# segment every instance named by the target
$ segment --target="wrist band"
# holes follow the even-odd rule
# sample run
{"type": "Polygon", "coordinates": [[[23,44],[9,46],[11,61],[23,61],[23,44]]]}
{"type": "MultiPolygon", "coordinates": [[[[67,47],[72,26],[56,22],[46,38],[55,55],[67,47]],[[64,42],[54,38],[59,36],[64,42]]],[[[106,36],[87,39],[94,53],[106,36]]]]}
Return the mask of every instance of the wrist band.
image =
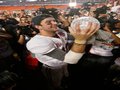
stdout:
{"type": "Polygon", "coordinates": [[[86,40],[81,40],[75,39],[74,42],[78,44],[86,44],[86,40]]]}

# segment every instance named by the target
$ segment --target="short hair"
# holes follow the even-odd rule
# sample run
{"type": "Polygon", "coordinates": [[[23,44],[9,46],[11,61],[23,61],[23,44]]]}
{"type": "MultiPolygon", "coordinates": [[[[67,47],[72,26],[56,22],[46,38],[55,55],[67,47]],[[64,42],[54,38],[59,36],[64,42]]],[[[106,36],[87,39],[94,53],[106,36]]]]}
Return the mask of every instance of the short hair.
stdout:
{"type": "Polygon", "coordinates": [[[42,15],[35,16],[32,20],[32,24],[35,25],[39,25],[43,19],[44,20],[46,18],[50,17],[54,17],[52,15],[48,14],[40,14],[42,15]]]}

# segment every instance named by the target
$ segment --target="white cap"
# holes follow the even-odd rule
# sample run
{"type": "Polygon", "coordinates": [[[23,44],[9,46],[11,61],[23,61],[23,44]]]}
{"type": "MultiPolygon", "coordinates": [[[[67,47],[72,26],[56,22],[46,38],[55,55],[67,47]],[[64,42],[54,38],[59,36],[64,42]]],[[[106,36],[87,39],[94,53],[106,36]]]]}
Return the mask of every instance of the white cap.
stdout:
{"type": "Polygon", "coordinates": [[[120,5],[116,6],[115,6],[111,8],[111,12],[114,12],[119,13],[120,11],[120,5]]]}

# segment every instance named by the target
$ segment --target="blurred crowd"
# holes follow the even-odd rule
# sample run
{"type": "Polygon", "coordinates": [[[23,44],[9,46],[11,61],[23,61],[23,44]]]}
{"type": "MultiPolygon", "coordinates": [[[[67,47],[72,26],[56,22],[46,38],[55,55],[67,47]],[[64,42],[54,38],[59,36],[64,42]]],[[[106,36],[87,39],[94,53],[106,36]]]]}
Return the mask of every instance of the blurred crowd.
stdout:
{"type": "MultiPolygon", "coordinates": [[[[113,0],[109,0],[109,1],[101,5],[97,6],[92,3],[90,5],[90,2],[83,5],[81,8],[69,7],[63,10],[59,9],[52,8],[48,9],[44,7],[43,7],[38,10],[31,10],[30,12],[26,12],[26,10],[22,10],[18,12],[13,12],[12,14],[6,11],[2,11],[0,14],[0,90],[8,90],[9,87],[10,89],[11,90],[20,90],[24,89],[35,90],[47,90],[46,84],[47,80],[44,80],[44,76],[41,71],[41,67],[42,63],[39,62],[30,52],[26,47],[26,43],[33,37],[39,33],[39,31],[34,25],[31,21],[33,17],[38,16],[36,15],[48,14],[53,15],[53,16],[58,24],[58,28],[65,30],[68,34],[69,32],[68,27],[70,26],[72,21],[77,18],[85,16],[95,17],[100,23],[100,29],[101,33],[97,35],[95,44],[91,43],[87,45],[86,52],[82,59],[75,65],[74,70],[69,70],[73,73],[76,73],[72,77],[68,77],[67,80],[65,78],[64,85],[65,89],[63,90],[70,90],[70,88],[75,88],[72,86],[74,86],[80,89],[84,89],[89,88],[85,86],[87,86],[101,88],[101,90],[119,90],[120,88],[120,1],[118,0],[114,0],[114,2],[111,1],[113,0]],[[101,54],[104,53],[103,49],[107,51],[107,50],[112,53],[108,55],[106,54],[101,54]],[[74,82],[69,82],[69,79],[73,81],[74,82]],[[78,85],[75,82],[81,83],[78,85]],[[100,87],[104,87],[104,89],[102,88],[100,87]],[[94,86],[97,85],[99,86],[94,86]]],[[[73,41],[69,39],[68,38],[69,46],[71,45],[73,41]]],[[[67,47],[68,51],[71,48],[67,47]]]]}

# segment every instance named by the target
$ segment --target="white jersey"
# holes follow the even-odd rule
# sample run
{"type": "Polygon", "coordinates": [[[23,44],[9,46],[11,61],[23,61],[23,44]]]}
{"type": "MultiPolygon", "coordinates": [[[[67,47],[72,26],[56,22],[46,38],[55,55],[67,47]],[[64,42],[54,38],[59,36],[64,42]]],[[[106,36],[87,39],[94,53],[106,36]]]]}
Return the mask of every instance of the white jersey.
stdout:
{"type": "Polygon", "coordinates": [[[65,46],[67,42],[67,33],[65,31],[59,30],[61,31],[56,32],[59,37],[60,38],[50,37],[44,36],[37,34],[39,35],[36,35],[27,42],[26,46],[29,51],[34,54],[35,54],[35,56],[38,60],[39,61],[44,64],[49,66],[56,67],[60,67],[66,64],[66,63],[62,61],[64,60],[59,60],[55,58],[51,57],[47,55],[49,53],[57,48],[62,49],[64,48],[65,51],[65,46]]]}
{"type": "Polygon", "coordinates": [[[113,56],[112,52],[111,52],[114,47],[112,43],[112,42],[114,39],[112,37],[111,33],[101,30],[100,29],[98,33],[97,31],[97,34],[95,42],[93,44],[91,50],[90,48],[90,53],[102,56],[113,56]]]}

